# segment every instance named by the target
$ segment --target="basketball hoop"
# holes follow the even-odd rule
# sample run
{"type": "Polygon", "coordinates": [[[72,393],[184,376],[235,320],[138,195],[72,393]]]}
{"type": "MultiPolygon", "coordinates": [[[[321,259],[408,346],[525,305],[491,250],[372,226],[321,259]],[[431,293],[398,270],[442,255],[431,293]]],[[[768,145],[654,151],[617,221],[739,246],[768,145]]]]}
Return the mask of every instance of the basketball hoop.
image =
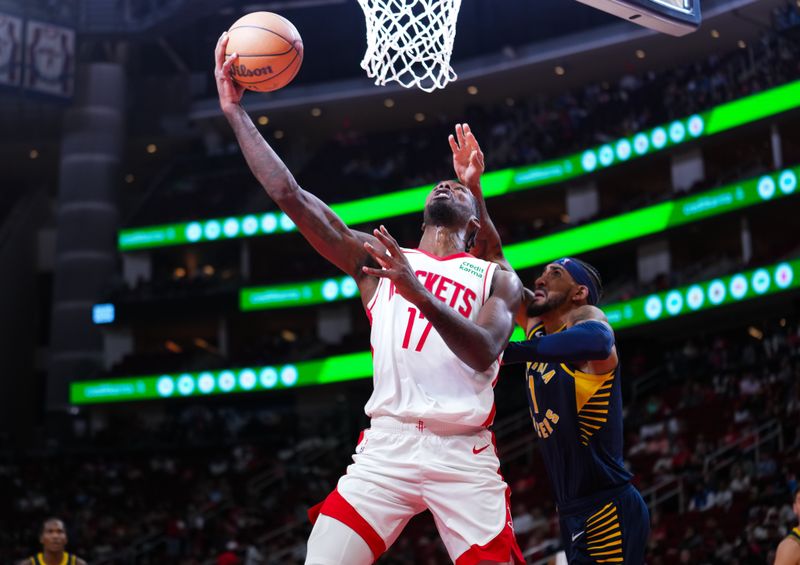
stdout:
{"type": "Polygon", "coordinates": [[[366,17],[367,48],[361,65],[369,77],[375,79],[375,84],[381,86],[393,81],[407,88],[415,86],[429,93],[458,78],[450,63],[456,31],[456,26],[461,0],[358,0],[366,17]]]}

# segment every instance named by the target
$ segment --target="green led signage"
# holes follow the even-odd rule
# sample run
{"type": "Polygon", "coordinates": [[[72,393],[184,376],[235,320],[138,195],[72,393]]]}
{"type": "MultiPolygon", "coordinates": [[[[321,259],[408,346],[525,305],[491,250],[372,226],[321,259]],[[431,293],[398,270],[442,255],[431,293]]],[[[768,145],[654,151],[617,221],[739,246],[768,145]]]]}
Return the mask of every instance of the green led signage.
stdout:
{"type": "MultiPolygon", "coordinates": [[[[563,256],[576,255],[660,232],[681,225],[794,194],[796,190],[800,166],[676,200],[659,204],[533,240],[505,246],[504,251],[511,265],[518,270],[539,265],[563,256]]],[[[355,282],[350,276],[316,281],[242,289],[240,293],[240,310],[248,311],[310,305],[353,298],[359,294],[355,282]]]]}
{"type": "MultiPolygon", "coordinates": [[[[70,403],[81,404],[190,397],[277,390],[368,378],[372,376],[372,354],[368,351],[316,360],[275,366],[248,367],[205,372],[155,375],[108,380],[81,381],[70,384],[70,403]]],[[[800,259],[792,260],[609,305],[602,307],[612,326],[618,330],[736,303],[800,287],[800,259]]],[[[512,340],[524,340],[524,332],[518,327],[512,336],[512,340]]]]}
{"type": "Polygon", "coordinates": [[[621,329],[685,315],[799,287],[800,283],[800,259],[794,260],[731,275],[666,291],[603,307],[609,321],[615,329],[621,329]]]}
{"type": "Polygon", "coordinates": [[[800,166],[712,190],[700,194],[658,204],[529,241],[504,246],[505,256],[513,267],[518,270],[542,264],[561,256],[576,255],[661,232],[668,229],[794,194],[796,190],[800,166]]]}
{"type": "Polygon", "coordinates": [[[296,306],[303,306],[353,298],[358,295],[358,290],[355,280],[350,276],[331,278],[319,281],[271,286],[246,288],[240,291],[240,309],[244,311],[282,308],[296,306]]]}
{"type": "MultiPolygon", "coordinates": [[[[721,105],[711,110],[568,156],[534,165],[497,171],[485,175],[483,181],[484,194],[487,198],[553,184],[581,176],[672,147],[698,138],[712,135],[786,111],[800,106],[800,80],[770,90],[721,105]]],[[[262,236],[293,231],[296,227],[285,214],[269,212],[264,214],[228,217],[172,224],[125,229],[120,231],[118,237],[118,249],[125,251],[229,239],[262,236]]],[[[348,226],[422,211],[426,197],[434,185],[419,187],[333,205],[333,209],[348,226]]]]}
{"type": "Polygon", "coordinates": [[[192,373],[153,375],[103,381],[89,381],[75,382],[70,385],[70,403],[82,404],[140,400],[190,397],[286,389],[344,381],[371,376],[372,372],[372,354],[367,352],[342,355],[325,359],[273,366],[249,367],[192,373]]]}

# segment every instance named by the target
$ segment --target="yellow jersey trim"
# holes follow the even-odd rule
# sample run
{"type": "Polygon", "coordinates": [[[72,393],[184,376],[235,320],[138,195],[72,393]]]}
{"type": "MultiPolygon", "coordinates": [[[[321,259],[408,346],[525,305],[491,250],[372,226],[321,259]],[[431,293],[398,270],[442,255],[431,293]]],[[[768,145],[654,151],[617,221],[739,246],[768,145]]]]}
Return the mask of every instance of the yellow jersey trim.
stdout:
{"type": "MultiPolygon", "coordinates": [[[[38,565],[46,565],[43,554],[41,551],[36,556],[31,558],[33,564],[36,565],[38,561],[38,565]]],[[[68,565],[70,562],[70,555],[68,552],[64,552],[60,565],[68,565]]],[[[72,558],[71,563],[75,564],[75,559],[73,555],[72,558]]]]}

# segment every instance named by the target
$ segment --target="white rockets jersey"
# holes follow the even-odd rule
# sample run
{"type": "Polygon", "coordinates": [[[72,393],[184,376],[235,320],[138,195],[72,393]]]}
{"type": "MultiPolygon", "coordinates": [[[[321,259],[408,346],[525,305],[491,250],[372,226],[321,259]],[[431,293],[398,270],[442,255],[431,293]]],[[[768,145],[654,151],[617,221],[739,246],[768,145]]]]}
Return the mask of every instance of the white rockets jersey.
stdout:
{"type": "MultiPolygon", "coordinates": [[[[459,359],[414,305],[398,294],[390,280],[381,279],[367,310],[371,323],[371,342],[374,370],[374,391],[364,409],[369,417],[386,416],[434,421],[467,426],[484,427],[491,424],[494,416],[494,386],[500,364],[496,360],[485,372],[477,372],[459,359]]],[[[419,279],[429,291],[460,314],[473,321],[488,298],[496,264],[478,259],[466,253],[439,258],[415,249],[402,249],[419,279]]]]}

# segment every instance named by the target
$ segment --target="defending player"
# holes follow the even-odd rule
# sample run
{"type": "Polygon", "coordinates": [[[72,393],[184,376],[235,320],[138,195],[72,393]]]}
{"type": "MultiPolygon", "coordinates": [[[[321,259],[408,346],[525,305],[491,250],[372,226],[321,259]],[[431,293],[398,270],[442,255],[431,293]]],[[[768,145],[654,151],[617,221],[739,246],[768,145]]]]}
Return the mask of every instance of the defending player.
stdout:
{"type": "Polygon", "coordinates": [[[42,546],[42,551],[37,554],[19,562],[18,565],[86,565],[86,562],[82,559],[65,551],[65,549],[68,539],[63,521],[57,518],[48,518],[42,522],[39,540],[42,546]]]}
{"type": "Polygon", "coordinates": [[[428,195],[424,215],[424,232],[418,249],[402,249],[384,227],[370,235],[349,229],[323,202],[299,187],[289,171],[259,133],[239,103],[243,91],[230,80],[229,71],[235,56],[225,62],[225,34],[217,44],[215,73],[221,107],[235,133],[250,168],[267,193],[294,222],[301,233],[319,253],[356,280],[372,328],[371,340],[374,356],[374,391],[365,408],[372,426],[361,435],[351,464],[336,488],[310,515],[316,522],[308,542],[307,564],[370,564],[393,543],[411,517],[429,508],[452,560],[459,564],[523,562],[511,525],[507,486],[500,475],[492,434],[487,428],[494,418],[494,385],[502,352],[513,330],[513,317],[522,296],[518,278],[466,253],[479,229],[475,199],[465,187],[453,182],[442,182],[428,195]]]}
{"type": "MultiPolygon", "coordinates": [[[[547,265],[542,275],[534,281],[534,291],[526,289],[516,320],[526,331],[527,341],[510,343],[504,354],[504,364],[528,362],[527,381],[530,410],[559,511],[562,538],[569,564],[610,563],[643,564],[650,514],[639,493],[630,483],[631,475],[624,467],[622,453],[623,426],[619,364],[613,332],[601,310],[596,307],[602,292],[601,279],[593,267],[576,259],[564,258],[547,265]]],[[[488,215],[480,186],[480,176],[483,170],[483,155],[467,124],[456,128],[457,140],[450,136],[456,171],[461,182],[469,186],[479,203],[481,228],[475,251],[486,260],[494,261],[513,273],[503,254],[500,238],[488,215]]]]}
{"type": "MultiPolygon", "coordinates": [[[[774,565],[800,565],[800,527],[794,527],[785,539],[778,546],[774,565]]],[[[796,516],[800,519],[800,488],[793,493],[793,504],[792,509],[796,516]]]]}

